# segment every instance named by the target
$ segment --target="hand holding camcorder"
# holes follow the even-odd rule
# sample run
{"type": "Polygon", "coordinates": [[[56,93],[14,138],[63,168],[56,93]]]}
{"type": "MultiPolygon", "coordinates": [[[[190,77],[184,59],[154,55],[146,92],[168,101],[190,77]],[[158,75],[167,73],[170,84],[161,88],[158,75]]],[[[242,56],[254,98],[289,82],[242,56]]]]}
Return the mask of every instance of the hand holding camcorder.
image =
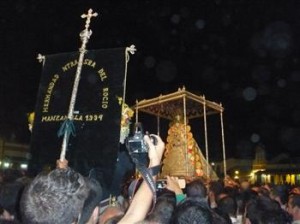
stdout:
{"type": "MultiPolygon", "coordinates": [[[[142,124],[140,123],[135,123],[134,130],[134,135],[130,137],[128,137],[126,144],[127,150],[128,148],[129,153],[148,153],[149,149],[149,147],[145,141],[144,140],[144,135],[145,135],[143,131],[142,124]]],[[[150,134],[146,133],[150,138],[153,144],[155,145],[157,144],[157,140],[156,137],[150,134]]]]}

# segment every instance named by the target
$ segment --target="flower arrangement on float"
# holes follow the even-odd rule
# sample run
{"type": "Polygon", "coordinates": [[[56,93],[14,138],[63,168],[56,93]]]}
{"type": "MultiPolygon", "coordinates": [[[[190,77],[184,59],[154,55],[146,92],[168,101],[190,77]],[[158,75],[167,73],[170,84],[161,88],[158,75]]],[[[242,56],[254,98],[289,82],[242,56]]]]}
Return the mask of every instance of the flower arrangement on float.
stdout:
{"type": "Polygon", "coordinates": [[[128,136],[130,132],[131,117],[132,118],[134,114],[134,112],[128,105],[124,103],[122,106],[121,124],[120,137],[120,143],[124,144],[125,140],[128,136]]]}

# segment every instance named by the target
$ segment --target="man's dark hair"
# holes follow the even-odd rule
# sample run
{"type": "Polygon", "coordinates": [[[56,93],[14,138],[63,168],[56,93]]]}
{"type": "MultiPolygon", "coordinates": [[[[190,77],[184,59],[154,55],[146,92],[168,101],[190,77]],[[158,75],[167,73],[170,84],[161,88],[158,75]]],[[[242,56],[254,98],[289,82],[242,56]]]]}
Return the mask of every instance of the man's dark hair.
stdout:
{"type": "Polygon", "coordinates": [[[78,224],[85,224],[90,218],[95,208],[100,205],[100,204],[102,197],[102,189],[98,181],[92,178],[86,178],[87,186],[89,190],[88,196],[85,201],[83,207],[80,218],[78,222],[78,224]]]}
{"type": "Polygon", "coordinates": [[[226,214],[220,214],[215,211],[216,210],[211,210],[212,218],[212,224],[230,224],[232,223],[229,216],[226,214]]]}
{"type": "Polygon", "coordinates": [[[277,212],[271,211],[267,211],[262,214],[260,223],[267,224],[287,224],[292,223],[291,217],[289,216],[287,212],[281,209],[282,210],[275,211],[277,212]]]}
{"type": "MultiPolygon", "coordinates": [[[[278,202],[268,197],[264,196],[258,196],[257,198],[250,200],[247,206],[246,211],[246,217],[250,220],[252,224],[256,224],[265,223],[263,219],[267,219],[266,214],[274,214],[278,213],[277,215],[282,213],[283,211],[280,206],[278,202]]],[[[273,222],[268,222],[271,223],[273,222]]]]}
{"type": "Polygon", "coordinates": [[[237,202],[238,208],[238,213],[240,214],[244,214],[245,212],[246,205],[247,205],[249,201],[254,200],[257,196],[258,198],[258,193],[254,191],[251,189],[246,189],[248,190],[242,190],[240,193],[239,192],[235,198],[237,202]]]}
{"type": "Polygon", "coordinates": [[[21,194],[24,187],[24,186],[21,182],[15,181],[13,182],[2,183],[0,186],[0,206],[3,210],[4,209],[16,218],[18,215],[18,211],[19,211],[18,207],[21,194]]]}
{"type": "Polygon", "coordinates": [[[292,194],[289,196],[290,202],[292,207],[295,207],[296,206],[300,208],[300,195],[298,194],[292,194]]]}
{"type": "Polygon", "coordinates": [[[152,213],[147,217],[146,221],[150,221],[162,224],[166,224],[170,223],[171,218],[174,210],[176,206],[176,200],[174,194],[164,193],[158,197],[154,208],[152,213]]]}
{"type": "Polygon", "coordinates": [[[288,187],[285,185],[276,185],[272,187],[271,191],[271,195],[273,195],[275,197],[279,197],[282,204],[286,204],[288,200],[288,187]]]}
{"type": "Polygon", "coordinates": [[[206,198],[207,196],[207,189],[202,180],[201,179],[197,179],[195,180],[194,180],[188,184],[187,183],[186,189],[186,193],[187,197],[195,197],[206,198]]]}
{"type": "Polygon", "coordinates": [[[221,192],[233,198],[235,198],[237,195],[239,191],[239,190],[238,188],[234,186],[235,187],[230,186],[226,186],[223,188],[223,192],[221,192]]]}
{"type": "Polygon", "coordinates": [[[217,205],[218,209],[222,211],[222,213],[229,214],[227,215],[231,216],[235,217],[237,213],[237,203],[235,199],[229,196],[225,196],[225,197],[217,201],[217,205]]]}
{"type": "Polygon", "coordinates": [[[206,224],[212,224],[212,215],[210,210],[206,201],[202,200],[195,200],[191,198],[187,198],[187,199],[183,201],[178,205],[173,214],[172,220],[171,224],[199,224],[197,223],[206,224]]]}
{"type": "Polygon", "coordinates": [[[223,191],[224,187],[223,183],[219,180],[217,181],[211,181],[209,185],[209,191],[213,192],[216,198],[218,198],[218,194],[219,196],[223,191]]]}
{"type": "Polygon", "coordinates": [[[15,220],[0,220],[0,224],[21,224],[19,221],[15,220]]]}
{"type": "Polygon", "coordinates": [[[259,189],[258,193],[261,195],[268,197],[270,196],[270,192],[269,189],[264,186],[260,186],[262,187],[259,187],[259,189]]]}
{"type": "Polygon", "coordinates": [[[71,223],[77,220],[82,210],[86,198],[87,198],[89,191],[87,184],[84,177],[70,168],[65,169],[56,169],[47,174],[43,173],[39,174],[26,188],[24,191],[21,199],[20,208],[22,215],[22,222],[28,224],[36,224],[40,223],[47,224],[62,224],[71,223]]]}

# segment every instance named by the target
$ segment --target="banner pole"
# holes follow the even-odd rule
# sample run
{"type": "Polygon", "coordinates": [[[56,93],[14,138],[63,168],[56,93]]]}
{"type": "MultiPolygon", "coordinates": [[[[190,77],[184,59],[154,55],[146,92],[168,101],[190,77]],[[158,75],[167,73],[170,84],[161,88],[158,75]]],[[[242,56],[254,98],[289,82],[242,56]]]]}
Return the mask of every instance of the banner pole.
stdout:
{"type": "Polygon", "coordinates": [[[60,159],[62,162],[65,158],[66,151],[69,138],[70,134],[74,134],[73,116],[75,103],[76,101],[78,87],[82,68],[83,63],[84,55],[86,52],[86,43],[87,45],[89,39],[92,34],[92,32],[89,28],[91,20],[92,17],[96,17],[98,14],[95,12],[94,14],[92,9],[89,9],[87,14],[80,15],[82,19],[86,18],[85,29],[80,33],[80,37],[82,42],[82,44],[79,50],[80,53],[74,82],[72,92],[71,98],[69,106],[67,118],[63,124],[62,124],[59,136],[64,135],[61,150],[60,159]]]}

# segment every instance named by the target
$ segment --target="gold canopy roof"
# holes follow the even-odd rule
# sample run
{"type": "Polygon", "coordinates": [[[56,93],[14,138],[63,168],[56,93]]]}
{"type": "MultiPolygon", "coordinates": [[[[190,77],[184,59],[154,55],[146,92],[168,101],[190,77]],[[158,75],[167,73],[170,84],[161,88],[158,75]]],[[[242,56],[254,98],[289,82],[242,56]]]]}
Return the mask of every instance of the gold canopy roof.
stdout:
{"type": "Polygon", "coordinates": [[[184,86],[181,90],[179,87],[178,91],[170,94],[157,96],[159,97],[146,100],[137,101],[136,105],[133,108],[140,111],[163,118],[170,120],[173,120],[175,114],[178,110],[178,108],[182,108],[182,112],[185,106],[186,119],[191,119],[204,116],[204,108],[206,108],[206,115],[209,115],[223,112],[224,110],[221,104],[216,103],[205,99],[205,96],[199,96],[185,90],[184,86]]]}

